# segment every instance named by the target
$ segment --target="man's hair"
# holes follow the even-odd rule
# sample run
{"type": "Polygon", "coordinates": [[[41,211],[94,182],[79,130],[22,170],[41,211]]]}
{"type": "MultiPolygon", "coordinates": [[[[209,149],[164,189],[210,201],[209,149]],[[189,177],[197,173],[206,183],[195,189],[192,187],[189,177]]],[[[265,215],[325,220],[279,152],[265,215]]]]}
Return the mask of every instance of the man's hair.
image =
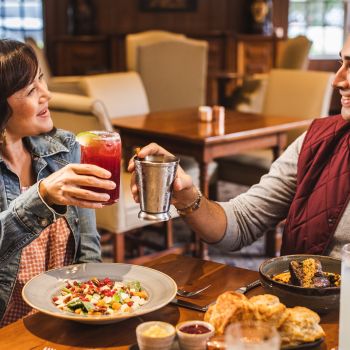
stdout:
{"type": "Polygon", "coordinates": [[[0,132],[6,127],[7,122],[11,115],[12,111],[7,101],[8,98],[16,92],[22,89],[33,82],[36,76],[38,69],[38,61],[36,56],[31,47],[21,42],[13,40],[4,39],[0,41],[0,132]]]}

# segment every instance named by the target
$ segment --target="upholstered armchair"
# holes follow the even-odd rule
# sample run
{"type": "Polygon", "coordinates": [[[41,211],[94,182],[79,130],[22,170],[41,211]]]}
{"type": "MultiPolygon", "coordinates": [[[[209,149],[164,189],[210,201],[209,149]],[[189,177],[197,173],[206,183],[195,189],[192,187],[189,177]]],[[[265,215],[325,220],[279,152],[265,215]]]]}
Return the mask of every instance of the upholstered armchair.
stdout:
{"type": "Polygon", "coordinates": [[[161,30],[151,30],[132,34],[126,35],[126,57],[127,69],[130,71],[137,71],[137,50],[140,45],[151,44],[156,43],[161,41],[185,39],[186,37],[185,35],[161,30]]]}
{"type": "Polygon", "coordinates": [[[102,102],[105,107],[105,113],[110,118],[125,116],[145,114],[149,112],[149,107],[148,98],[142,81],[138,73],[134,72],[120,72],[114,73],[93,75],[82,77],[79,82],[80,84],[80,88],[85,95],[102,102]]]}
{"type": "Polygon", "coordinates": [[[145,40],[141,34],[138,38],[132,35],[126,37],[128,69],[134,70],[138,72],[143,82],[148,98],[151,111],[169,110],[179,108],[195,107],[205,104],[206,98],[207,61],[208,51],[208,43],[204,41],[189,39],[183,36],[170,33],[172,35],[162,35],[151,33],[145,40]]]}
{"type": "MultiPolygon", "coordinates": [[[[239,86],[233,95],[233,105],[235,109],[245,112],[261,113],[263,109],[265,95],[267,87],[269,74],[265,73],[266,74],[257,74],[244,78],[241,86],[239,86]]],[[[280,69],[306,70],[308,66],[309,60],[308,56],[312,45],[312,42],[305,36],[299,35],[297,37],[279,41],[277,45],[277,50],[275,68],[280,69]]]]}
{"type": "Polygon", "coordinates": [[[276,64],[276,68],[283,69],[297,69],[306,70],[308,66],[309,60],[308,56],[312,45],[312,41],[310,41],[306,36],[300,35],[299,36],[282,41],[278,42],[276,64]]]}

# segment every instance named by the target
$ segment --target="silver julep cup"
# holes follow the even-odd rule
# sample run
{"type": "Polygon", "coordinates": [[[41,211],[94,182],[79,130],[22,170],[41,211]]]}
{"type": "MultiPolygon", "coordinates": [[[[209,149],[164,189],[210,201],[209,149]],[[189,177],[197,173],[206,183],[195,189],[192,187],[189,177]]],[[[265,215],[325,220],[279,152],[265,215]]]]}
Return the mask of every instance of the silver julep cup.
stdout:
{"type": "Polygon", "coordinates": [[[173,184],[176,174],[179,158],[174,156],[156,155],[150,155],[143,158],[135,157],[136,181],[139,193],[141,210],[138,216],[141,220],[164,221],[169,220],[171,217],[169,211],[173,184]]]}

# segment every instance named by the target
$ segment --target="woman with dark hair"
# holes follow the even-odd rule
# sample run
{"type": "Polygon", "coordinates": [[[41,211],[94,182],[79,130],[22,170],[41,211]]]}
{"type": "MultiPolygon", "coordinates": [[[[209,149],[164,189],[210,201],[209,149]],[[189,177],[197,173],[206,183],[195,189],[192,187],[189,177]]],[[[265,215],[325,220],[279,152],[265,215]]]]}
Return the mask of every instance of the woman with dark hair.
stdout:
{"type": "Polygon", "coordinates": [[[107,194],[94,192],[81,188],[88,186],[99,187],[107,190],[115,188],[115,183],[107,179],[112,175],[107,171],[97,166],[80,164],[80,149],[73,134],[54,128],[48,107],[50,94],[34,53],[31,48],[23,43],[11,40],[0,40],[0,321],[0,326],[4,326],[32,312],[31,308],[25,304],[21,297],[22,288],[27,281],[36,275],[47,270],[74,263],[101,261],[99,236],[96,230],[95,218],[93,209],[102,207],[102,203],[110,198],[107,194]]]}

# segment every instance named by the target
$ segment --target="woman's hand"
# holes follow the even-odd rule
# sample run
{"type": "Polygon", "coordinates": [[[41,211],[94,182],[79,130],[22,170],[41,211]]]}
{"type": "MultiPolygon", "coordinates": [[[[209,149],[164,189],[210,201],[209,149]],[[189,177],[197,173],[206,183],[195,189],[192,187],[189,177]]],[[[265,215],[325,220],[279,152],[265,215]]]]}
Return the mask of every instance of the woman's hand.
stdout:
{"type": "Polygon", "coordinates": [[[89,208],[100,208],[103,206],[103,202],[107,201],[110,197],[107,193],[98,193],[81,187],[95,187],[107,190],[113,190],[117,185],[112,181],[108,180],[111,176],[110,172],[98,166],[89,164],[69,164],[45,178],[40,182],[39,191],[41,196],[48,205],[71,205],[89,208]]]}
{"type": "MultiPolygon", "coordinates": [[[[191,177],[187,174],[184,171],[179,165],[178,167],[176,177],[174,181],[173,187],[173,191],[172,202],[176,207],[181,208],[185,207],[194,200],[197,195],[197,191],[193,187],[193,182],[191,177]]],[[[138,158],[143,158],[149,155],[168,155],[172,156],[172,154],[162,147],[155,143],[151,143],[140,150],[138,154],[138,158]]],[[[135,168],[134,157],[132,157],[128,165],[128,171],[133,173],[131,181],[131,191],[136,202],[139,202],[139,198],[138,189],[135,180],[135,168]]]]}

